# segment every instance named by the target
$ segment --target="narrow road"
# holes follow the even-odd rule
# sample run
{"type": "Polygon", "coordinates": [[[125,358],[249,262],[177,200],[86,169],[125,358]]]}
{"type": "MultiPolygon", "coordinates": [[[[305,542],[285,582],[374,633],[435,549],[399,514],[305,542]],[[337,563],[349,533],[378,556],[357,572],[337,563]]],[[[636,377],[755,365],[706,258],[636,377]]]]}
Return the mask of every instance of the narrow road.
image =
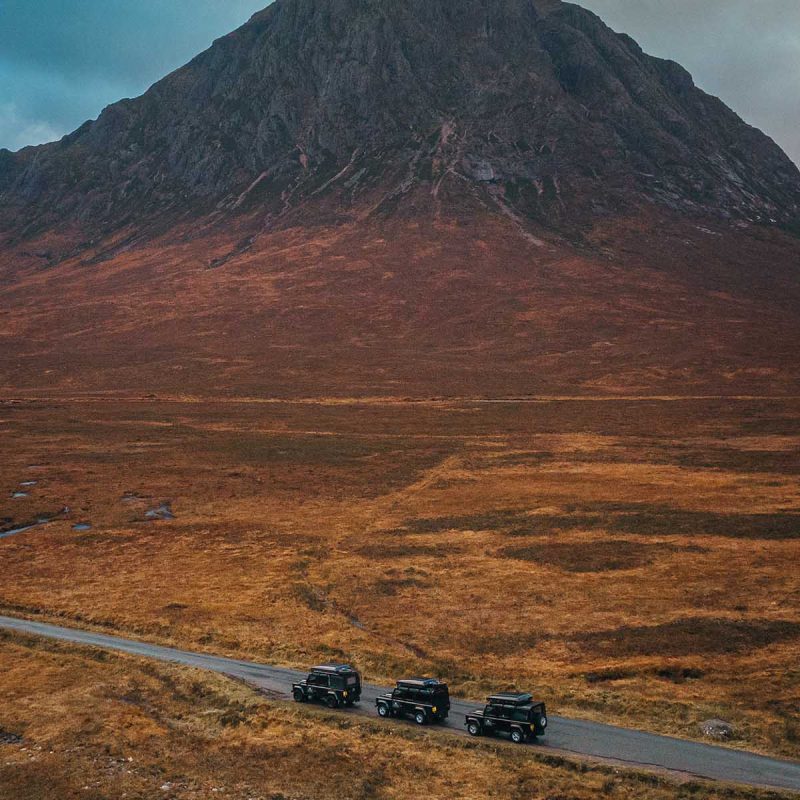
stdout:
{"type": "MultiPolygon", "coordinates": [[[[800,762],[783,761],[755,754],[592,722],[549,715],[548,735],[532,746],[541,751],[560,751],[582,756],[610,761],[637,769],[662,770],[727,782],[800,791],[800,762]]],[[[294,670],[164,647],[118,637],[14,618],[0,616],[0,628],[79,644],[92,646],[212,671],[235,677],[261,689],[290,697],[291,683],[306,675],[294,670]]],[[[464,718],[477,704],[453,699],[450,718],[445,729],[465,736],[464,718]]],[[[373,701],[385,688],[367,684],[363,688],[361,708],[346,712],[376,717],[373,701]]],[[[396,720],[386,724],[401,724],[396,720]]]]}

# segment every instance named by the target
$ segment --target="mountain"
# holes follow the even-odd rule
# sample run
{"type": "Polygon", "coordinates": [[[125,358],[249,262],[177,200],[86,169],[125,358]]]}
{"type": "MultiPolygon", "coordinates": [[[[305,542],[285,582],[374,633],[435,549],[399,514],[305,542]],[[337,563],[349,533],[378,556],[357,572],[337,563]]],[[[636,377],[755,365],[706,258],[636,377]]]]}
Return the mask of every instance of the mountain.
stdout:
{"type": "Polygon", "coordinates": [[[115,222],[169,209],[236,207],[250,190],[278,214],[286,192],[295,206],[339,177],[339,193],[354,205],[378,183],[394,200],[417,184],[464,183],[496,204],[506,203],[525,216],[549,221],[614,212],[647,202],[734,217],[795,223],[800,215],[800,173],[776,145],[699,88],[679,65],[647,56],[630,38],[613,33],[593,14],[573,4],[541,0],[281,0],[136,100],[120,102],[61,142],[3,158],[3,201],[30,209],[47,222],[61,218],[115,222]]]}
{"type": "Polygon", "coordinates": [[[7,325],[0,371],[5,386],[130,389],[142,383],[172,391],[213,387],[257,393],[470,393],[626,391],[787,391],[796,385],[796,356],[786,344],[799,331],[800,173],[775,143],[697,87],[679,64],[647,56],[631,38],[612,32],[598,17],[578,6],[554,0],[280,0],[137,99],[120,101],[58,143],[0,154],[0,273],[7,325]]]}

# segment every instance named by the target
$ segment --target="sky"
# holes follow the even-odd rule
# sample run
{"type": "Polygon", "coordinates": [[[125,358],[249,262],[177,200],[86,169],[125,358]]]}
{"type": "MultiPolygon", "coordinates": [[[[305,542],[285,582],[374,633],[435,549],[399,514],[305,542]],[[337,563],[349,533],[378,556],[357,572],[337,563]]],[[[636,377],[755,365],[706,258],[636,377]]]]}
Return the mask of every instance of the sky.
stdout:
{"type": "MultiPolygon", "coordinates": [[[[11,150],[60,138],[118,99],[137,96],[159,79],[210,45],[213,40],[240,25],[269,2],[265,0],[0,0],[0,146],[11,150]]],[[[648,53],[677,60],[693,74],[699,86],[722,99],[748,121],[770,134],[800,165],[800,0],[581,0],[581,4],[600,14],[613,29],[631,34],[648,53]]]]}

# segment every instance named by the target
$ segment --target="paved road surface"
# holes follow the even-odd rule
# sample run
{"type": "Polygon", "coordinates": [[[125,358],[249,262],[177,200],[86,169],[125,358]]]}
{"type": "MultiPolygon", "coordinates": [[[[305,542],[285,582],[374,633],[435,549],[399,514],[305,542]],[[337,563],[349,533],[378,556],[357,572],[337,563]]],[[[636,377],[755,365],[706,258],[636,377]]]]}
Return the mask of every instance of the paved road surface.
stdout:
{"type": "MultiPolygon", "coordinates": [[[[800,791],[800,763],[778,760],[750,753],[631,730],[590,721],[571,719],[549,715],[548,735],[534,746],[537,750],[564,751],[584,756],[617,762],[636,768],[673,771],[705,778],[757,786],[765,786],[800,791]]],[[[239,678],[259,688],[288,697],[291,683],[306,675],[293,670],[163,647],[117,637],[30,621],[0,616],[0,627],[59,640],[98,647],[209,670],[239,678]]],[[[445,728],[464,736],[464,717],[476,704],[453,699],[450,718],[445,728]]],[[[344,712],[375,716],[374,699],[384,688],[365,684],[360,709],[344,712]]],[[[385,724],[400,724],[396,720],[385,724]]]]}

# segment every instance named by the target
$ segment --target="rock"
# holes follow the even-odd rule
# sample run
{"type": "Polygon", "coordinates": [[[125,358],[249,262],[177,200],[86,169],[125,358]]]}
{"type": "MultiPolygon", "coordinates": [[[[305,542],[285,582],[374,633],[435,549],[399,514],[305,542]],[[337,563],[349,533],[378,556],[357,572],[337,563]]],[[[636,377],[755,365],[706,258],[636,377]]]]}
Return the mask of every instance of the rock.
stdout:
{"type": "Polygon", "coordinates": [[[718,719],[711,719],[700,723],[700,729],[704,736],[720,741],[726,741],[732,739],[735,734],[734,727],[728,722],[718,719]]]}
{"type": "Polygon", "coordinates": [[[0,745],[13,745],[22,743],[23,739],[20,735],[16,734],[0,729],[0,745]]]}

